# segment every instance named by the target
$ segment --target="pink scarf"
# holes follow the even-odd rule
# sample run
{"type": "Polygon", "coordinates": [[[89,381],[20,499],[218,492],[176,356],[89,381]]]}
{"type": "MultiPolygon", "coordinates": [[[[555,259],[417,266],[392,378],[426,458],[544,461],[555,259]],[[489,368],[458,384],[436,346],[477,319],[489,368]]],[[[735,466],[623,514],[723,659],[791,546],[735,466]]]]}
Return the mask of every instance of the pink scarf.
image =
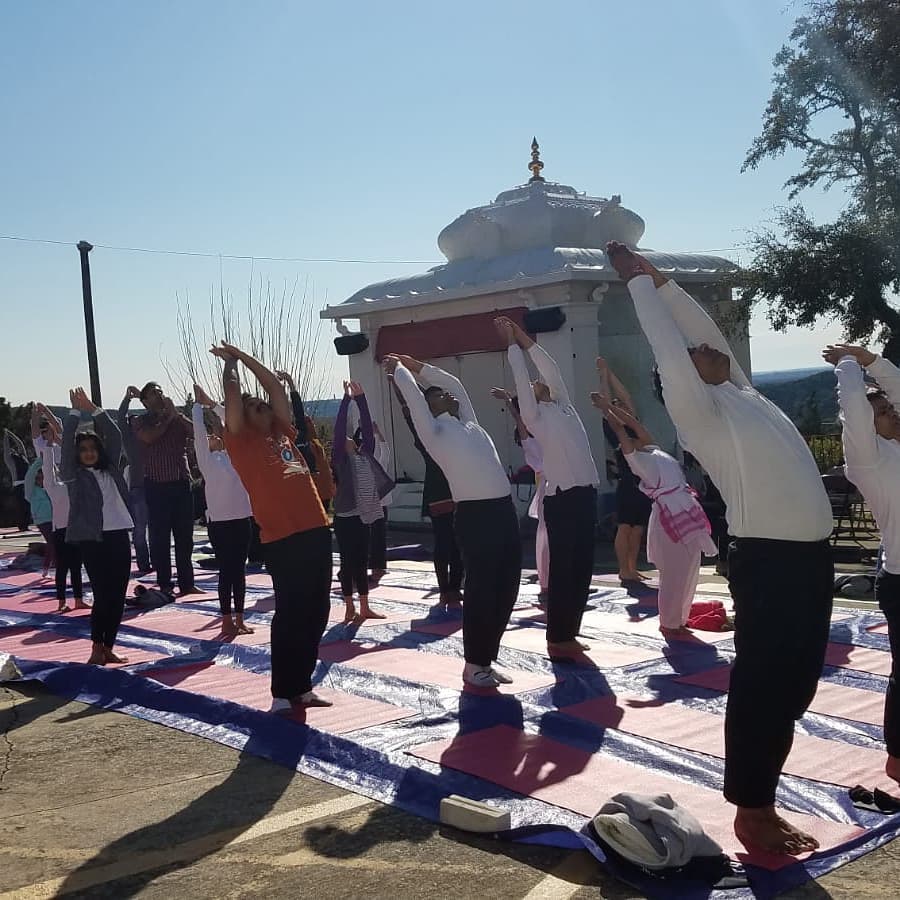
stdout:
{"type": "Polygon", "coordinates": [[[711,544],[711,525],[697,498],[696,492],[686,484],[663,490],[648,487],[641,483],[640,488],[657,506],[659,521],[669,539],[676,543],[688,543],[699,538],[702,545],[711,544]]]}

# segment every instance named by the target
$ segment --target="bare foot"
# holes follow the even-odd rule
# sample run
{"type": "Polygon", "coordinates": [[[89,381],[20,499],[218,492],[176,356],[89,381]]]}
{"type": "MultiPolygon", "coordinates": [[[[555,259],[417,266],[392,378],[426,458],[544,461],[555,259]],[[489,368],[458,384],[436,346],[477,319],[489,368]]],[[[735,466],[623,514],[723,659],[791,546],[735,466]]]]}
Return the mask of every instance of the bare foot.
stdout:
{"type": "Polygon", "coordinates": [[[64,614],[70,612],[71,610],[66,604],[59,606],[57,610],[57,614],[64,614]]]}
{"type": "Polygon", "coordinates": [[[563,642],[548,642],[548,654],[552,656],[570,653],[580,653],[590,649],[590,645],[582,641],[576,639],[563,642]]]}
{"type": "Polygon", "coordinates": [[[371,610],[366,599],[360,597],[360,609],[359,620],[374,619],[385,619],[387,615],[371,610]]]}
{"type": "Polygon", "coordinates": [[[234,620],[231,616],[224,616],[222,623],[222,633],[226,635],[235,635],[239,633],[237,626],[234,620]]]}
{"type": "Polygon", "coordinates": [[[106,663],[120,664],[124,664],[128,662],[128,658],[117,655],[111,648],[104,648],[104,654],[106,663]]]}
{"type": "Polygon", "coordinates": [[[448,607],[458,607],[462,604],[463,598],[462,593],[458,590],[450,590],[441,594],[440,599],[442,604],[448,607]]]}
{"type": "Polygon", "coordinates": [[[92,644],[92,651],[88,660],[88,664],[103,666],[107,663],[105,648],[100,644],[92,644]]]}
{"type": "Polygon", "coordinates": [[[91,607],[84,602],[82,598],[75,598],[74,605],[75,610],[85,609],[89,609],[91,607]]]}
{"type": "Polygon", "coordinates": [[[624,584],[630,582],[636,582],[642,580],[639,572],[636,571],[632,572],[620,572],[618,578],[619,576],[620,583],[624,584]]]}
{"type": "Polygon", "coordinates": [[[351,624],[356,620],[357,616],[354,601],[351,599],[345,599],[345,614],[343,622],[345,624],[351,624]]]}
{"type": "Polygon", "coordinates": [[[678,638],[692,636],[693,634],[692,630],[685,625],[675,628],[671,628],[660,626],[659,631],[666,637],[678,638]]]}
{"type": "Polygon", "coordinates": [[[185,597],[195,595],[204,595],[207,593],[205,591],[195,586],[189,589],[179,590],[179,597],[185,597]]]}
{"type": "Polygon", "coordinates": [[[798,855],[818,849],[819,843],[814,837],[800,830],[779,816],[776,812],[774,806],[759,808],[738,808],[734,822],[734,830],[737,837],[748,850],[754,848],[772,853],[786,855],[798,855]]]}
{"type": "Polygon", "coordinates": [[[237,617],[235,621],[236,630],[238,634],[253,634],[255,630],[251,627],[245,624],[242,618],[237,617]]]}
{"type": "Polygon", "coordinates": [[[885,768],[886,773],[893,781],[900,783],[900,757],[891,756],[889,754],[885,768]]]}

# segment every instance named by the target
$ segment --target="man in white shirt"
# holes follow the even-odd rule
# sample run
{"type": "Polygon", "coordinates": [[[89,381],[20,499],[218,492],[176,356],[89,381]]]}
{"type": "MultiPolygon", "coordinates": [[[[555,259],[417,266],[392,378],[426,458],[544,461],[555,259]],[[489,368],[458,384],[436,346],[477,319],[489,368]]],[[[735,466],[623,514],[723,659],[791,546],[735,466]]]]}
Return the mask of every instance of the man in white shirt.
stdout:
{"type": "Polygon", "coordinates": [[[865,497],[882,534],[883,562],[876,579],[875,596],[887,620],[892,657],[892,670],[885,697],[884,738],[888,754],[886,774],[900,783],[900,691],[898,685],[900,654],[900,415],[897,410],[900,405],[900,370],[890,362],[861,347],[840,345],[827,347],[822,356],[836,368],[846,476],[865,497]],[[865,384],[865,371],[876,380],[878,386],[865,384]]]}
{"type": "Polygon", "coordinates": [[[577,639],[593,573],[594,539],[596,520],[596,485],[599,480],[585,428],[571,400],[559,369],[554,360],[509,318],[500,317],[494,321],[498,331],[507,344],[509,363],[514,377],[521,415],[526,427],[538,439],[543,455],[543,477],[545,481],[544,514],[549,542],[550,561],[547,622],[548,651],[551,657],[575,653],[589,647],[577,639]],[[531,383],[525,356],[527,352],[542,379],[531,383]]]}
{"type": "Polygon", "coordinates": [[[383,365],[406,402],[419,439],[447,478],[456,507],[455,526],[466,570],[465,602],[463,606],[464,681],[477,687],[493,687],[512,680],[493,666],[498,656],[500,641],[518,595],[521,576],[521,546],[517,515],[512,501],[510,483],[491,438],[478,423],[470,398],[459,380],[448,373],[407,356],[388,355],[383,365]],[[414,375],[429,387],[422,393],[414,375]]]}
{"type": "Polygon", "coordinates": [[[699,460],[723,495],[733,542],[729,554],[729,584],[735,607],[735,649],[725,721],[725,797],[737,806],[734,832],[745,845],[788,855],[816,849],[817,841],[777,816],[774,805],[779,776],[792,745],[795,721],[804,714],[816,691],[828,640],[833,593],[833,564],[828,539],[832,529],[832,512],[818,470],[806,443],[787,417],[753,388],[716,324],[690,296],[622,244],[613,241],[606,249],[611,263],[628,285],[638,319],[656,357],[666,406],[677,429],[681,445],[699,460]]]}

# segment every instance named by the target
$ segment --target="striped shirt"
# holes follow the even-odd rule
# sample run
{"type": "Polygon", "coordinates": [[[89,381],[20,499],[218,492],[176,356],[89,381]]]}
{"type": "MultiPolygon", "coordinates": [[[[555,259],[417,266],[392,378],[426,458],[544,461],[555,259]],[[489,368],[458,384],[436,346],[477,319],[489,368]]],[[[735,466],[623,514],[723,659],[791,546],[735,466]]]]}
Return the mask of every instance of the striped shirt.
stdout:
{"type": "MultiPolygon", "coordinates": [[[[187,444],[192,435],[191,424],[178,414],[170,423],[160,438],[153,444],[142,444],[144,479],[156,483],[167,483],[190,480],[187,456],[187,444]]],[[[134,424],[138,432],[145,426],[150,427],[154,426],[158,420],[156,414],[148,412],[134,424]]]]}
{"type": "Polygon", "coordinates": [[[364,524],[370,524],[384,517],[382,503],[378,496],[373,470],[369,459],[364,453],[351,453],[350,457],[353,470],[356,506],[351,510],[336,514],[342,517],[348,517],[359,516],[364,524]]]}

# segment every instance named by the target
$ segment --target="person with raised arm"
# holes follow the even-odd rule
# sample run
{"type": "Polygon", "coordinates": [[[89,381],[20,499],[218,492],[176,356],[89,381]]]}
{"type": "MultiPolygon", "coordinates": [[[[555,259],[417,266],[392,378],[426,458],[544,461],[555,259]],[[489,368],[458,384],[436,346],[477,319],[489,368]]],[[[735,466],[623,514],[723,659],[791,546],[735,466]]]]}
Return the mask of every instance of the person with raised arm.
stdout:
{"type": "Polygon", "coordinates": [[[70,390],[71,411],[63,428],[59,479],[67,486],[70,507],[65,540],[79,547],[92,590],[91,632],[92,650],[88,663],[98,665],[124,663],[128,660],[117,655],[113,650],[122,618],[131,570],[131,547],[129,533],[134,524],[127,506],[128,490],[118,465],[122,451],[122,439],[117,426],[107,413],[93,404],[81,387],[70,390]],[[93,417],[94,431],[77,433],[83,412],[93,417]]]}
{"type": "Polygon", "coordinates": [[[276,598],[271,630],[271,668],[272,712],[289,713],[294,706],[331,706],[331,702],[313,690],[312,677],[316,666],[319,644],[329,618],[332,567],[331,536],[328,521],[306,461],[294,443],[296,436],[289,400],[277,376],[252,356],[225,342],[209,351],[222,361],[225,402],[224,445],[249,496],[253,514],[261,530],[262,548],[276,598]],[[242,393],[238,364],[245,366],[261,385],[268,400],[242,393]]]}
{"type": "Polygon", "coordinates": [[[30,519],[29,508],[24,491],[24,479],[29,466],[29,462],[25,446],[21,439],[9,429],[4,429],[3,436],[3,458],[8,471],[15,501],[15,522],[20,531],[27,531],[30,519]]]}
{"type": "Polygon", "coordinates": [[[464,576],[464,566],[454,526],[455,505],[449,485],[443,472],[420,440],[405,399],[394,381],[393,376],[388,375],[388,380],[401,407],[402,414],[411,433],[414,445],[422,457],[425,465],[421,514],[431,521],[433,536],[433,563],[438,586],[440,602],[444,607],[458,607],[463,599],[462,588],[464,576]]]}
{"type": "Polygon", "coordinates": [[[224,447],[223,430],[224,407],[213,402],[200,385],[195,384],[192,417],[195,457],[205,485],[207,531],[213,548],[218,568],[218,595],[223,631],[227,635],[254,633],[244,622],[244,604],[246,589],[246,567],[251,535],[251,506],[247,492],[224,447]],[[204,413],[205,409],[211,410],[211,427],[208,432],[204,413]]]}
{"type": "MultiPolygon", "coordinates": [[[[392,505],[394,492],[390,491],[382,499],[383,516],[371,524],[368,566],[370,570],[369,582],[371,587],[377,586],[387,573],[387,529],[388,507],[392,505]]],[[[391,466],[391,448],[377,422],[373,421],[372,426],[374,430],[375,446],[375,459],[384,471],[388,473],[391,466]]]]}
{"type": "Polygon", "coordinates": [[[56,557],[55,588],[59,614],[71,611],[66,602],[67,579],[71,582],[75,610],[89,608],[83,598],[82,557],[79,545],[67,542],[66,537],[70,506],[67,485],[61,481],[59,471],[63,424],[43,403],[35,403],[35,409],[48,426],[41,429],[41,437],[36,443],[41,456],[44,488],[50,497],[52,508],[53,541],[56,557]]]}
{"type": "Polygon", "coordinates": [[[490,436],[479,424],[470,399],[461,382],[449,373],[408,356],[388,355],[383,365],[404,397],[420,441],[447,477],[455,505],[455,527],[466,569],[465,602],[463,606],[464,681],[473,686],[491,688],[513,680],[496,666],[500,643],[517,598],[521,577],[521,547],[517,514],[512,500],[510,483],[490,436]],[[422,391],[415,380],[418,376],[428,386],[422,391]]]}
{"type": "Polygon", "coordinates": [[[552,656],[564,656],[589,648],[577,638],[588,597],[593,570],[597,501],[596,487],[599,479],[584,425],[570,398],[559,368],[553,358],[507,316],[495,319],[495,326],[508,348],[508,359],[515,381],[521,415],[527,430],[536,437],[541,447],[546,485],[543,503],[550,555],[547,624],[548,653],[552,656]],[[526,361],[526,353],[538,371],[540,379],[531,383],[526,361]]]}
{"type": "Polygon", "coordinates": [[[335,422],[332,462],[336,483],[333,525],[340,553],[339,577],[345,605],[345,622],[386,618],[369,607],[369,587],[368,564],[372,524],[383,517],[383,499],[395,485],[375,457],[375,437],[366,397],[360,383],[349,381],[344,383],[344,393],[335,422]],[[361,428],[356,436],[347,435],[348,414],[351,402],[356,404],[361,428]],[[354,588],[359,599],[360,609],[357,615],[354,600],[354,588]]]}
{"type": "Polygon", "coordinates": [[[639,479],[640,489],[654,502],[648,527],[647,558],[659,569],[658,600],[660,631],[666,638],[686,637],[691,634],[687,624],[699,576],[702,555],[715,556],[718,550],[710,535],[711,526],[695,494],[687,484],[684,473],[678,461],[661,449],[643,424],[621,406],[614,406],[606,394],[596,392],[591,394],[592,402],[602,413],[617,437],[625,462],[639,479]]]}
{"type": "Polygon", "coordinates": [[[538,605],[546,610],[549,584],[549,544],[544,514],[544,500],[546,489],[546,480],[543,475],[543,456],[539,442],[528,430],[522,418],[517,398],[504,388],[495,387],[491,389],[491,396],[506,405],[516,424],[514,437],[516,442],[522,449],[526,465],[533,471],[535,480],[535,492],[528,509],[528,516],[537,521],[535,536],[535,556],[539,587],[538,605]]]}
{"type": "Polygon", "coordinates": [[[882,540],[882,564],[875,580],[875,597],[887,621],[892,660],[892,669],[886,692],[884,714],[884,739],[887,751],[886,775],[900,783],[900,604],[900,411],[900,370],[889,361],[863,348],[841,344],[827,347],[823,352],[824,359],[835,367],[837,380],[846,476],[864,496],[879,528],[882,540]],[[878,384],[866,384],[866,373],[878,384]]]}
{"type": "Polygon", "coordinates": [[[144,479],[144,447],[137,434],[140,416],[130,413],[129,408],[132,400],[140,399],[141,391],[134,385],[128,387],[117,411],[116,420],[122,437],[125,456],[128,468],[126,480],[129,487],[129,506],[135,525],[132,536],[138,572],[144,576],[153,570],[148,543],[148,513],[144,479]]]}
{"type": "Polygon", "coordinates": [[[818,841],[779,816],[774,805],[781,770],[792,746],[795,722],[805,713],[816,692],[825,657],[833,598],[833,563],[829,539],[833,524],[831,508],[816,464],[805,441],[785,414],[753,388],[718,327],[694,299],[625,245],[611,241],[606,250],[611,263],[628,287],[639,322],[656,358],[666,405],[684,449],[692,453],[709,473],[726,502],[730,535],[734,537],[729,554],[729,584],[735,607],[735,649],[725,719],[725,798],[736,806],[735,834],[747,846],[783,854],[797,854],[816,849],[818,841]],[[778,572],[778,584],[774,590],[772,576],[778,572]]]}
{"type": "Polygon", "coordinates": [[[135,433],[142,446],[144,485],[147,506],[150,556],[159,589],[165,593],[172,594],[171,547],[174,541],[176,571],[180,596],[204,593],[195,586],[192,556],[193,542],[194,507],[187,455],[187,445],[192,436],[191,421],[176,409],[174,403],[155,382],[147,382],[138,395],[148,412],[134,420],[135,433]]]}

